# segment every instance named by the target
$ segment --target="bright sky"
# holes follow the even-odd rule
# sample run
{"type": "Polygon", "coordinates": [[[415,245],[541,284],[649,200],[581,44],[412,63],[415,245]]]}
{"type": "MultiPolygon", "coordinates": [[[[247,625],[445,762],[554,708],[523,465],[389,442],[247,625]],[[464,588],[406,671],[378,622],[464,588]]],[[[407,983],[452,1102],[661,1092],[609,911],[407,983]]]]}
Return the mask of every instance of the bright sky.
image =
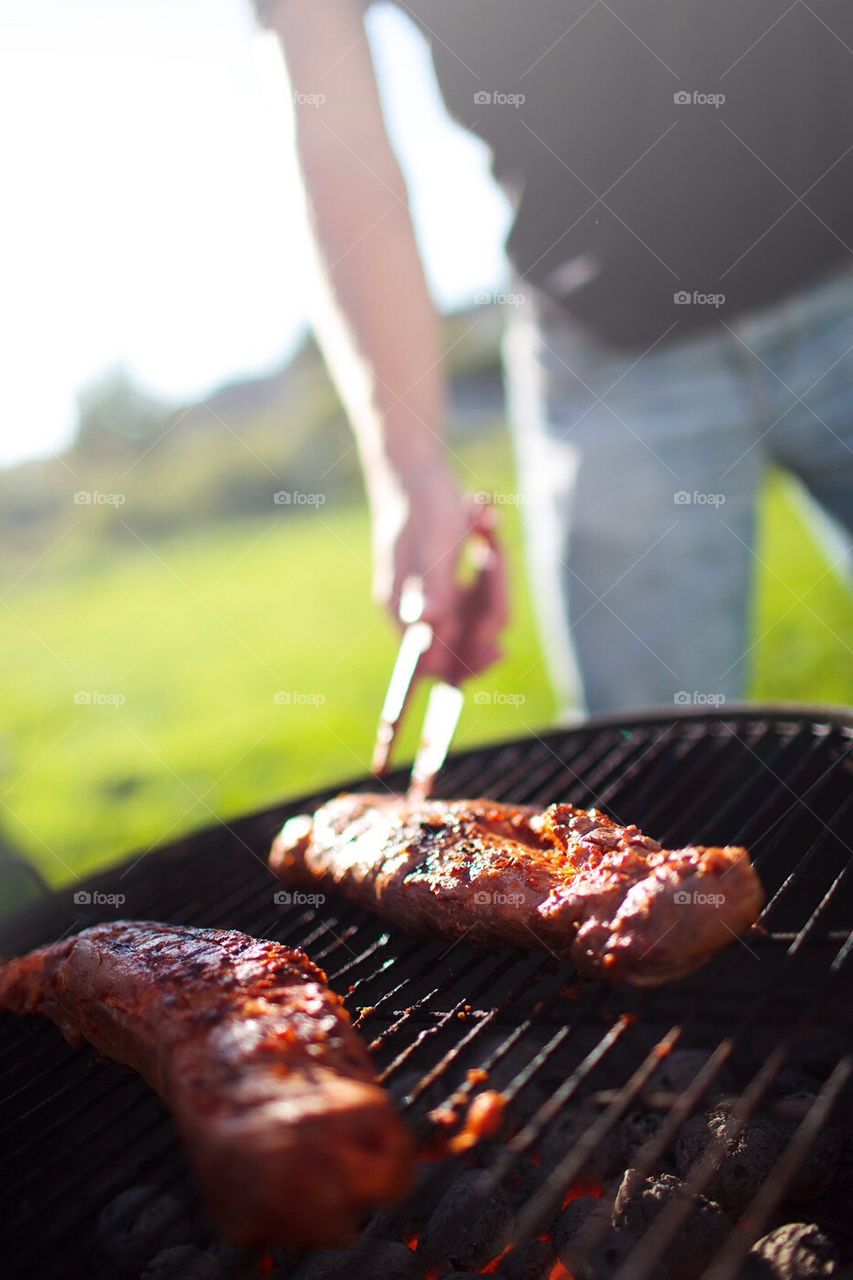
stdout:
{"type": "MultiPolygon", "coordinates": [[[[269,368],[291,348],[304,323],[307,279],[283,65],[271,37],[258,34],[246,0],[39,0],[25,4],[0,0],[0,173],[4,193],[0,226],[0,464],[54,450],[67,442],[74,420],[76,389],[119,362],[150,389],[171,399],[196,398],[224,379],[269,368]]],[[[394,136],[410,181],[415,213],[434,293],[442,307],[458,306],[504,279],[501,245],[508,211],[488,176],[486,151],[444,117],[425,47],[405,18],[383,5],[368,20],[394,136]]]]}

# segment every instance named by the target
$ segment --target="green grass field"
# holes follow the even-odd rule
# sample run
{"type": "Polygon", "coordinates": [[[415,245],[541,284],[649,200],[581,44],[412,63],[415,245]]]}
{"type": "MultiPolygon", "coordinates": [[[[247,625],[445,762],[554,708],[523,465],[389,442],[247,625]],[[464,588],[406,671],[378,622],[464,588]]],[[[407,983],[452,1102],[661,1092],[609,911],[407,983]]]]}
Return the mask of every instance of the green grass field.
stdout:
{"type": "MultiPolygon", "coordinates": [[[[7,841],[30,857],[51,882],[61,883],[136,849],[171,840],[186,830],[363,772],[395,646],[392,629],[369,601],[368,525],[361,509],[321,510],[210,527],[147,546],[129,539],[126,546],[57,548],[14,585],[6,582],[2,622],[4,727],[0,747],[3,788],[0,828],[7,841]]],[[[759,552],[764,563],[758,592],[755,698],[853,702],[853,666],[847,644],[853,632],[853,604],[811,539],[781,481],[769,492],[759,552]]],[[[516,610],[505,661],[473,688],[493,694],[524,694],[523,704],[468,699],[459,746],[515,735],[550,724],[553,709],[523,582],[518,515],[509,507],[504,515],[516,589],[516,610]]],[[[484,488],[507,486],[508,460],[493,445],[470,459],[484,488]]]]}

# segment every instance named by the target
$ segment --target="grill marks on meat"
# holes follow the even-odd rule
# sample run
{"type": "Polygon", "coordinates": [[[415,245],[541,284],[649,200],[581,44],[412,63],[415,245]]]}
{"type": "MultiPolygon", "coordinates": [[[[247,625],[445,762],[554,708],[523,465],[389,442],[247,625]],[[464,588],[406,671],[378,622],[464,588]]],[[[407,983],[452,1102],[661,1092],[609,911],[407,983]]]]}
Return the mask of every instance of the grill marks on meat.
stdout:
{"type": "Polygon", "coordinates": [[[4,965],[0,971],[0,1006],[18,1013],[41,1013],[56,1023],[72,1046],[87,1040],[101,1053],[138,1071],[168,1103],[212,1210],[234,1243],[277,1243],[304,1246],[348,1243],[367,1209],[407,1192],[413,1166],[409,1140],[386,1092],[375,1083],[367,1053],[352,1028],[340,998],[327,988],[325,974],[300,951],[233,931],[186,928],[146,922],[116,922],[100,925],[4,965]]]}
{"type": "Polygon", "coordinates": [[[745,849],[693,847],[668,851],[633,826],[621,827],[601,812],[557,804],[544,811],[485,800],[408,802],[405,797],[369,794],[342,794],[309,816],[290,819],[273,845],[270,863],[281,878],[294,883],[319,882],[339,889],[349,897],[414,932],[432,932],[484,946],[542,947],[571,958],[583,974],[608,981],[650,987],[689,973],[754,923],[765,897],[745,849]]]}

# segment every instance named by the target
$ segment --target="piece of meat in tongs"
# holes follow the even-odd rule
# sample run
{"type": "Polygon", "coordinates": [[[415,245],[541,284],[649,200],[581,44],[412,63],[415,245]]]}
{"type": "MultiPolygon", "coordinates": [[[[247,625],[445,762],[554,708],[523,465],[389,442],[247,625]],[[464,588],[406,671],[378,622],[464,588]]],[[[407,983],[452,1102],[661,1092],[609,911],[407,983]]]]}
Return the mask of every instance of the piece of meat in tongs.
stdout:
{"type": "Polygon", "coordinates": [[[324,973],[300,951],[233,931],[189,928],[146,922],[105,923],[4,964],[0,970],[0,1007],[20,1013],[41,1013],[54,1021],[73,1046],[88,1040],[100,1053],[141,1073],[169,1105],[212,1211],[230,1240],[241,1244],[335,1245],[351,1240],[367,1210],[406,1193],[413,1168],[410,1141],[387,1093],[376,1084],[369,1059],[338,997],[327,987],[324,973]]]}
{"type": "Polygon", "coordinates": [[[326,883],[409,930],[434,933],[484,946],[542,947],[571,958],[581,973],[610,982],[650,987],[689,973],[753,925],[764,901],[761,884],[745,850],[737,847],[666,850],[633,826],[621,827],[600,812],[558,803],[543,811],[485,800],[413,802],[406,797],[372,794],[343,794],[309,815],[289,820],[273,845],[270,865],[285,881],[326,883]]]}

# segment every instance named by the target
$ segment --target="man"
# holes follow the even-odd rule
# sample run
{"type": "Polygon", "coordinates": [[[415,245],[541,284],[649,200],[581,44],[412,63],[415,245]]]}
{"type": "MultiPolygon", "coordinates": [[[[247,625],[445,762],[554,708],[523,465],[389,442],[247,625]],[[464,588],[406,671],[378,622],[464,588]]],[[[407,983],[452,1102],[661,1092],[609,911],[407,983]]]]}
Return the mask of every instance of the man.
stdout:
{"type": "MultiPolygon", "coordinates": [[[[507,341],[508,386],[527,525],[531,581],[552,674],[563,704],[595,711],[742,695],[747,677],[757,495],[770,462],[793,471],[849,544],[853,509],[853,16],[848,0],[751,0],[399,0],[429,41],[450,114],[490,143],[496,176],[512,195],[517,210],[507,249],[527,301],[507,341]]],[[[476,631],[460,635],[457,561],[474,519],[448,464],[439,320],[427,292],[398,165],[389,146],[363,26],[364,0],[259,0],[262,16],[281,37],[295,95],[299,152],[327,289],[318,332],[356,432],[372,514],[377,594],[395,614],[404,580],[420,576],[437,636],[432,665],[454,650],[473,672],[495,659],[504,615],[498,581],[476,631]]]]}

